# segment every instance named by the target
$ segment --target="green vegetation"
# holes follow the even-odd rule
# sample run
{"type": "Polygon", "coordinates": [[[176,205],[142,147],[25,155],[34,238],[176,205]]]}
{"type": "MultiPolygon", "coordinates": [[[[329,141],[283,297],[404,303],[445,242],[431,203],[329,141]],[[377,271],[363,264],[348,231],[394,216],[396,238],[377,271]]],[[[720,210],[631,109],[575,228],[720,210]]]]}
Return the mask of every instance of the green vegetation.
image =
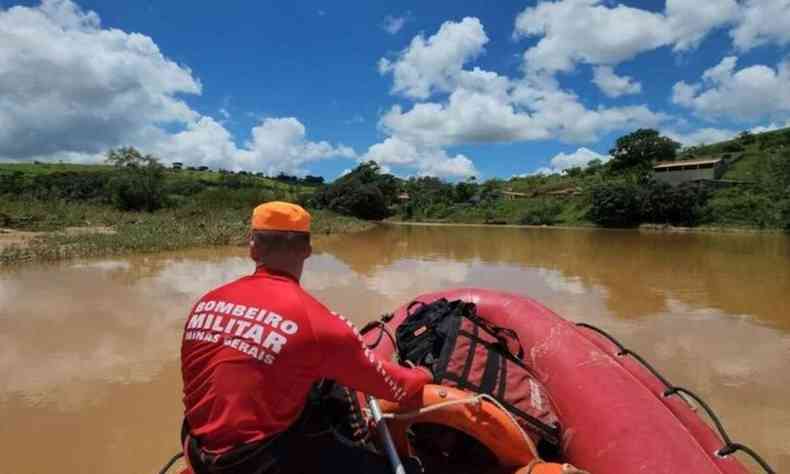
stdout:
{"type": "Polygon", "coordinates": [[[369,220],[379,220],[391,215],[390,208],[395,201],[398,185],[394,176],[381,173],[379,166],[373,162],[368,162],[360,165],[354,170],[339,178],[332,185],[324,187],[318,191],[312,199],[312,203],[339,213],[369,220]]]}
{"type": "Polygon", "coordinates": [[[651,175],[653,164],[663,161],[674,161],[676,157],[676,152],[682,145],[666,137],[661,136],[656,130],[648,129],[641,129],[617,139],[615,146],[610,152],[612,159],[609,165],[610,174],[623,175],[632,174],[643,180],[651,175]]]}
{"type": "Polygon", "coordinates": [[[317,192],[313,204],[344,214],[365,218],[389,217],[406,221],[431,222],[544,225],[597,225],[615,227],[631,227],[645,223],[666,225],[790,229],[790,129],[759,134],[743,133],[731,141],[680,150],[679,144],[653,130],[641,129],[618,139],[609,154],[614,158],[605,164],[595,159],[585,167],[570,168],[561,174],[514,177],[507,181],[494,179],[480,183],[474,178],[454,184],[428,177],[400,180],[382,172],[374,163],[363,164],[351,173],[317,192]],[[657,161],[721,158],[727,161],[729,167],[720,182],[688,183],[675,187],[652,180],[652,167],[657,161]]]}
{"type": "MultiPolygon", "coordinates": [[[[213,173],[212,179],[204,179],[208,172],[166,170],[155,158],[143,155],[132,148],[112,150],[108,155],[109,166],[75,165],[18,164],[0,165],[0,227],[40,233],[24,245],[0,247],[0,264],[29,260],[42,260],[171,250],[197,246],[243,244],[248,228],[251,209],[259,203],[272,200],[287,200],[307,204],[315,188],[304,184],[288,184],[281,180],[229,173],[213,173]]],[[[313,211],[313,231],[317,234],[346,232],[367,229],[371,224],[325,210],[313,211]]]]}
{"type": "Polygon", "coordinates": [[[314,210],[316,233],[332,233],[358,230],[371,225],[356,219],[396,219],[404,221],[495,224],[635,226],[644,223],[696,226],[790,229],[790,128],[759,134],[743,133],[732,140],[678,151],[678,144],[652,130],[639,130],[618,139],[607,164],[596,160],[583,167],[571,168],[560,174],[529,176],[479,182],[474,178],[453,184],[431,177],[415,177],[404,180],[382,172],[376,163],[364,163],[334,182],[323,186],[321,178],[280,175],[272,178],[257,174],[193,169],[165,169],[156,159],[129,148],[110,151],[107,165],[37,164],[0,164],[0,227],[42,233],[23,246],[10,246],[0,250],[0,263],[34,259],[49,259],[177,249],[192,246],[242,244],[251,208],[261,202],[278,199],[298,202],[314,210]],[[720,183],[691,183],[674,187],[654,181],[648,171],[655,161],[721,158],[729,163],[720,183]]]}

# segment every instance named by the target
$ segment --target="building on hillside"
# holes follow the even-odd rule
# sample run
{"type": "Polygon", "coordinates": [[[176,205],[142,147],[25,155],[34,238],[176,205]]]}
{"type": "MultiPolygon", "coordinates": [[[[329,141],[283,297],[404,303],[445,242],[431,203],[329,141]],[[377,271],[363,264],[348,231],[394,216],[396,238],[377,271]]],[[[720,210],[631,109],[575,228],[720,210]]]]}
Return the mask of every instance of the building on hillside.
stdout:
{"type": "Polygon", "coordinates": [[[181,162],[173,162],[172,165],[172,169],[175,170],[179,170],[183,169],[183,163],[181,162]]]}
{"type": "Polygon", "coordinates": [[[581,188],[573,186],[574,187],[569,187],[555,190],[546,192],[545,195],[555,197],[564,197],[577,196],[581,194],[581,188]]]}
{"type": "Polygon", "coordinates": [[[501,193],[506,200],[526,199],[526,198],[530,197],[530,195],[526,193],[517,192],[511,191],[501,191],[501,193]]]}
{"type": "Polygon", "coordinates": [[[656,180],[662,182],[675,186],[688,182],[711,181],[720,179],[726,169],[726,161],[720,158],[712,158],[708,159],[699,159],[682,161],[662,162],[657,163],[653,168],[653,175],[656,180]]]}

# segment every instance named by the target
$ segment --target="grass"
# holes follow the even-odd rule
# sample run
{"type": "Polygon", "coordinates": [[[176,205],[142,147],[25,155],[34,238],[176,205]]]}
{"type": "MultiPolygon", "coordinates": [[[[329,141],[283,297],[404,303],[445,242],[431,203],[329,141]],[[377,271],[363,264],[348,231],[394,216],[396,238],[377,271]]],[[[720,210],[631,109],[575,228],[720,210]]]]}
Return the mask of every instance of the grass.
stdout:
{"type": "Polygon", "coordinates": [[[32,175],[36,175],[49,174],[59,172],[77,172],[100,171],[107,170],[111,167],[107,165],[91,165],[79,164],[57,163],[43,163],[39,164],[29,163],[0,163],[0,173],[5,172],[11,173],[16,172],[32,175]]]}
{"type": "MultiPolygon", "coordinates": [[[[22,173],[26,176],[33,176],[67,172],[91,172],[112,171],[111,165],[97,164],[46,163],[0,163],[0,174],[22,173]]],[[[180,170],[166,169],[166,180],[187,180],[200,181],[208,183],[219,183],[223,178],[223,174],[215,171],[196,171],[184,169],[180,170]]],[[[271,178],[249,175],[237,175],[241,179],[252,182],[259,186],[274,189],[290,190],[294,192],[312,192],[315,187],[285,183],[271,178]]]]}
{"type": "MultiPolygon", "coordinates": [[[[163,210],[153,213],[123,212],[104,205],[55,201],[17,201],[4,199],[0,204],[0,223],[18,230],[46,232],[24,245],[11,246],[0,250],[0,265],[25,261],[40,260],[50,261],[78,257],[91,257],[165,251],[194,247],[244,244],[249,222],[250,209],[205,209],[194,206],[163,210]],[[66,227],[108,227],[115,232],[67,233],[66,227]]],[[[324,211],[312,211],[313,221],[312,229],[314,234],[331,234],[364,230],[374,224],[324,211]]]]}
{"type": "MultiPolygon", "coordinates": [[[[534,198],[522,198],[511,200],[499,200],[490,206],[456,205],[446,208],[446,212],[440,217],[422,219],[418,217],[413,221],[454,223],[485,224],[505,224],[512,225],[523,224],[522,220],[528,212],[534,212],[536,208],[545,205],[546,197],[536,197],[534,198]]],[[[560,210],[553,222],[554,225],[576,226],[590,224],[586,217],[589,205],[583,196],[574,196],[554,199],[560,210]]]]}

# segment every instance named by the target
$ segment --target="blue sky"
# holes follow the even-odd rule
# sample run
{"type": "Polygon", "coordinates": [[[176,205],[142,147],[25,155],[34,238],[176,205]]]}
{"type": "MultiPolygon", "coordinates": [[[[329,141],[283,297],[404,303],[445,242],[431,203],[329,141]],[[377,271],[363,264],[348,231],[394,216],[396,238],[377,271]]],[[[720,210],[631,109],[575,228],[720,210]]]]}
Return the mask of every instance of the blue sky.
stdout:
{"type": "Polygon", "coordinates": [[[743,129],[761,130],[785,126],[790,119],[790,0],[627,1],[559,0],[552,2],[291,2],[82,1],[0,2],[0,96],[0,160],[43,160],[95,161],[110,147],[131,144],[171,161],[253,171],[319,174],[332,179],[361,160],[374,159],[401,176],[429,174],[453,179],[503,177],[540,171],[553,172],[605,156],[616,138],[640,126],[653,127],[688,145],[724,139],[743,129]]]}

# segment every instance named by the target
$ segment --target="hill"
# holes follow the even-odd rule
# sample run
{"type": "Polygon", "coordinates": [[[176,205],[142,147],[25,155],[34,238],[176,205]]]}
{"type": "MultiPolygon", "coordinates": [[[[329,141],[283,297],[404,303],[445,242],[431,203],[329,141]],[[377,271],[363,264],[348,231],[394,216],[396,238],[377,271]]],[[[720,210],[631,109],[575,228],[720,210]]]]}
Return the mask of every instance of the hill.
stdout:
{"type": "MultiPolygon", "coordinates": [[[[0,163],[0,265],[19,261],[162,251],[196,246],[244,244],[248,229],[250,212],[255,205],[272,200],[286,200],[307,205],[317,186],[315,177],[300,178],[283,175],[273,178],[245,173],[166,169],[155,160],[129,148],[118,151],[124,160],[122,165],[96,165],[28,163],[0,163]]],[[[353,231],[371,227],[367,222],[316,209],[313,214],[313,232],[317,234],[353,231]]]]}
{"type": "MultiPolygon", "coordinates": [[[[285,175],[280,178],[262,176],[246,172],[236,173],[224,171],[184,169],[177,170],[167,167],[165,174],[169,180],[191,180],[197,182],[203,182],[207,184],[216,184],[228,179],[228,176],[235,176],[265,187],[285,189],[301,192],[312,192],[318,183],[305,182],[303,178],[285,175]]],[[[28,177],[44,175],[70,173],[107,173],[112,171],[113,166],[104,164],[45,163],[41,162],[27,163],[0,163],[0,176],[17,173],[28,177]]]]}
{"type": "Polygon", "coordinates": [[[381,174],[375,165],[365,163],[317,195],[321,204],[342,213],[357,215],[349,202],[359,202],[353,197],[365,194],[377,198],[363,200],[361,208],[377,201],[377,214],[390,213],[394,219],[409,221],[467,223],[550,225],[595,225],[630,227],[644,223],[681,226],[768,228],[790,228],[790,128],[758,134],[744,132],[732,140],[677,150],[680,146],[653,130],[639,130],[618,139],[616,149],[631,156],[606,162],[594,161],[587,166],[568,169],[561,173],[512,177],[507,180],[493,179],[480,183],[474,179],[453,184],[429,177],[416,177],[396,180],[397,186],[391,186],[392,176],[381,174]],[[657,161],[695,160],[721,157],[727,164],[725,173],[717,180],[692,181],[674,187],[654,179],[653,166],[657,161]]]}

